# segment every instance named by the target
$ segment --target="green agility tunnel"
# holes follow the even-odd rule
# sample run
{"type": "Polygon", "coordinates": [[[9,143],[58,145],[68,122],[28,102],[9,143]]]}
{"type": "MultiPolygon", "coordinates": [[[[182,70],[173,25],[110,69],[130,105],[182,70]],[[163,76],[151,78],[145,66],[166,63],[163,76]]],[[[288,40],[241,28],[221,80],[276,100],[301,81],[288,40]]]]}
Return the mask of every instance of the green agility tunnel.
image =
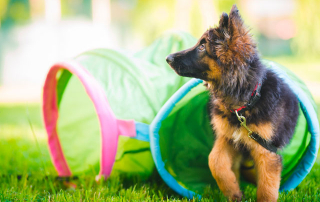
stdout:
{"type": "Polygon", "coordinates": [[[98,173],[108,177],[112,172],[137,173],[144,176],[149,176],[154,169],[154,165],[150,151],[149,142],[149,125],[159,110],[172,94],[190,79],[179,77],[172,71],[163,58],[171,52],[180,50],[188,47],[195,43],[195,39],[189,35],[181,33],[173,33],[165,35],[143,50],[135,54],[131,54],[107,49],[100,49],[86,52],[69,61],[54,64],[47,75],[43,91],[43,114],[45,126],[47,131],[49,148],[53,163],[59,176],[79,175],[85,173],[98,173]]]}
{"type": "MultiPolygon", "coordinates": [[[[86,173],[98,173],[107,177],[113,172],[134,173],[148,178],[155,167],[165,182],[178,193],[189,198],[198,197],[208,185],[215,183],[208,166],[208,157],[214,142],[214,133],[210,125],[207,104],[209,96],[201,80],[180,77],[165,63],[165,57],[170,53],[185,49],[194,45],[196,40],[188,34],[180,33],[174,33],[164,36],[145,49],[133,55],[117,51],[101,49],[87,52],[70,61],[55,64],[49,71],[44,87],[43,100],[43,113],[45,125],[48,135],[49,148],[53,163],[59,175],[64,176],[76,175],[86,173]]],[[[295,188],[305,177],[311,169],[315,161],[319,145],[319,128],[316,112],[316,106],[306,86],[292,73],[282,66],[268,61],[264,62],[288,83],[297,96],[300,102],[300,115],[293,139],[280,153],[283,158],[283,166],[281,190],[289,190],[295,188]]]]}

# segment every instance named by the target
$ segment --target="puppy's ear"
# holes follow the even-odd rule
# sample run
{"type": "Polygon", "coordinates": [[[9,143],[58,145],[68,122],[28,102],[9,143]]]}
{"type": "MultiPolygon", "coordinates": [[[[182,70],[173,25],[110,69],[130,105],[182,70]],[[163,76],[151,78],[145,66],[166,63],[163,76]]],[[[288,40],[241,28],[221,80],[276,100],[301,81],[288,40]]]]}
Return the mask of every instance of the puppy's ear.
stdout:
{"type": "Polygon", "coordinates": [[[236,5],[233,5],[230,12],[228,22],[228,31],[231,36],[242,36],[248,32],[241,17],[238,9],[236,5]]]}
{"type": "Polygon", "coordinates": [[[223,12],[221,16],[219,21],[219,25],[218,30],[216,29],[210,29],[208,33],[208,40],[211,42],[213,42],[214,38],[223,39],[225,39],[226,38],[224,34],[227,34],[228,26],[228,20],[229,18],[227,13],[223,12]],[[218,31],[219,30],[221,31],[218,31]]]}
{"type": "Polygon", "coordinates": [[[220,18],[219,22],[219,26],[220,28],[224,28],[227,29],[228,27],[228,18],[229,18],[227,13],[223,12],[220,18]]]}
{"type": "Polygon", "coordinates": [[[229,65],[245,66],[246,63],[251,61],[255,58],[256,54],[256,47],[255,43],[252,39],[252,37],[249,33],[249,31],[244,24],[242,19],[236,6],[237,5],[233,5],[233,6],[228,17],[228,21],[226,24],[225,20],[227,15],[226,14],[222,14],[219,25],[223,27],[227,24],[227,31],[222,33],[216,33],[217,36],[223,36],[216,41],[217,45],[215,47],[216,54],[222,64],[231,66],[229,65]]]}

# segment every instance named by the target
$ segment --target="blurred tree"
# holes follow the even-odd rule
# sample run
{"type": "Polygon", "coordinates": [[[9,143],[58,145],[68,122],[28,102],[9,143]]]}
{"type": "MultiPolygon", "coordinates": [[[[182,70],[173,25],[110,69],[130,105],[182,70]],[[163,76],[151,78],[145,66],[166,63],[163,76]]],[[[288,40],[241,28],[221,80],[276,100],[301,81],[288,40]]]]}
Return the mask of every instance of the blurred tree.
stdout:
{"type": "Polygon", "coordinates": [[[295,15],[295,20],[297,27],[297,32],[295,36],[292,41],[292,48],[295,53],[302,56],[309,57],[318,57],[320,52],[320,42],[319,38],[320,34],[320,14],[319,10],[320,5],[320,1],[316,0],[297,0],[296,4],[297,3],[295,15]]]}
{"type": "Polygon", "coordinates": [[[61,11],[62,17],[79,16],[88,17],[86,18],[91,18],[91,0],[61,0],[61,11]]]}
{"type": "MultiPolygon", "coordinates": [[[[143,0],[137,0],[135,6],[132,10],[130,22],[132,23],[132,28],[137,35],[142,36],[146,43],[150,43],[160,34],[170,29],[181,30],[188,32],[199,38],[204,31],[215,23],[217,24],[216,10],[213,1],[207,0],[174,0],[176,1],[168,0],[157,1],[143,0]]],[[[224,5],[223,0],[220,5],[224,5]]],[[[235,1],[230,1],[231,5],[235,1]]]]}
{"type": "Polygon", "coordinates": [[[1,22],[4,17],[6,13],[7,8],[9,0],[1,0],[0,3],[0,28],[1,26],[1,22]]]}
{"type": "Polygon", "coordinates": [[[135,7],[132,11],[132,17],[129,22],[132,22],[132,27],[138,35],[142,36],[144,40],[147,44],[152,42],[157,36],[172,27],[174,23],[174,15],[173,17],[174,9],[173,0],[152,1],[148,0],[138,0],[135,7]]]}
{"type": "Polygon", "coordinates": [[[30,9],[29,0],[0,0],[0,9],[1,25],[4,26],[11,26],[16,23],[22,23],[28,21],[30,18],[30,9]]]}

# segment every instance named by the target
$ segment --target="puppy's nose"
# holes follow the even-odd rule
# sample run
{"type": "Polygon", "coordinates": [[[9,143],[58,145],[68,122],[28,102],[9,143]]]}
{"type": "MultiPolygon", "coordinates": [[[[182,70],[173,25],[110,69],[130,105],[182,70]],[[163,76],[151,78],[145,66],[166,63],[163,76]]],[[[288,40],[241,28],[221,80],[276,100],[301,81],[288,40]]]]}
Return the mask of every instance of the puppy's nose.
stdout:
{"type": "Polygon", "coordinates": [[[169,63],[169,64],[173,62],[174,60],[174,58],[172,54],[171,54],[167,56],[166,59],[167,63],[169,63]]]}

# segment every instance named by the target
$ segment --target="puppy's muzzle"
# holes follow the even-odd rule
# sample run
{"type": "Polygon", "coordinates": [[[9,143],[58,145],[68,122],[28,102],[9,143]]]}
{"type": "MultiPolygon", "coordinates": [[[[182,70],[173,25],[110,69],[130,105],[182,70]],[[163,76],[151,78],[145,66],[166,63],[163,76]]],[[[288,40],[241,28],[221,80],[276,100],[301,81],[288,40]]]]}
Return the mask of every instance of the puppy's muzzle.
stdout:
{"type": "Polygon", "coordinates": [[[174,58],[172,54],[171,54],[167,56],[166,59],[167,63],[170,64],[174,61],[174,58]]]}

